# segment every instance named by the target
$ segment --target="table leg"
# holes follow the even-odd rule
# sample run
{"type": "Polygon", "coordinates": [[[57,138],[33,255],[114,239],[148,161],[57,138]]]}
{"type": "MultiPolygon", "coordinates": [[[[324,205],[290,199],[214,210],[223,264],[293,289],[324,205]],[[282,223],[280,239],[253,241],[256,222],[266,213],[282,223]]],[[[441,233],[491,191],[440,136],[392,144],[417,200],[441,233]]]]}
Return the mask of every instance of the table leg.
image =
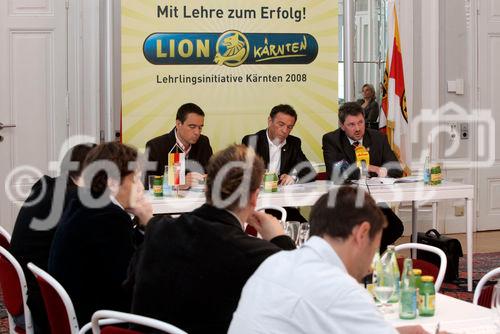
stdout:
{"type": "Polygon", "coordinates": [[[472,276],[473,270],[473,200],[467,197],[466,202],[466,208],[467,212],[466,221],[466,227],[467,249],[467,283],[468,291],[471,292],[473,284],[472,276]]]}
{"type": "MultiPolygon", "coordinates": [[[[416,201],[412,201],[412,223],[411,221],[412,227],[412,237],[411,242],[413,243],[417,243],[418,232],[417,227],[417,205],[416,201]]],[[[412,249],[411,252],[411,256],[414,260],[416,257],[416,250],[412,249]]]]}
{"type": "Polygon", "coordinates": [[[438,221],[438,204],[437,202],[433,202],[432,205],[432,227],[433,229],[437,229],[438,221]]]}

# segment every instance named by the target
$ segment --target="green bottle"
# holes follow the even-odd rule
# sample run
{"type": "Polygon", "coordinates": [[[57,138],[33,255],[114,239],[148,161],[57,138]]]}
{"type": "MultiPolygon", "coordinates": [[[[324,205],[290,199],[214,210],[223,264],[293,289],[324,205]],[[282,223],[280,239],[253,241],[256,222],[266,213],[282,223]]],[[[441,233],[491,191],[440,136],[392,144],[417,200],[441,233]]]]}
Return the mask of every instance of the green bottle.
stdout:
{"type": "Polygon", "coordinates": [[[416,280],[415,276],[413,272],[412,264],[412,260],[410,258],[406,258],[404,262],[403,273],[401,279],[400,295],[399,312],[399,317],[402,319],[415,319],[417,315],[417,299],[416,280]]]}
{"type": "Polygon", "coordinates": [[[396,303],[399,301],[400,291],[400,273],[396,256],[395,247],[394,245],[389,245],[387,248],[387,255],[386,255],[390,260],[390,264],[393,268],[393,272],[395,281],[395,291],[391,298],[390,298],[388,302],[391,303],[396,303]]]}

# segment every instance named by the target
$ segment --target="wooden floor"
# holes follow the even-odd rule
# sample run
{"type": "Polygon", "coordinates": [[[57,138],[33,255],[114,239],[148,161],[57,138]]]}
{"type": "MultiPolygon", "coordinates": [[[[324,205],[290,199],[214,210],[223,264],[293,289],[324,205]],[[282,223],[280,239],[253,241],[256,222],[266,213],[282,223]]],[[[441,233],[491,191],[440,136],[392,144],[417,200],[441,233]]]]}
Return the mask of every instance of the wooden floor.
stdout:
{"type": "MultiPolygon", "coordinates": [[[[483,253],[500,252],[500,231],[488,231],[484,232],[475,232],[473,239],[473,247],[474,253],[483,253]]],[[[466,234],[447,234],[447,236],[459,239],[462,245],[462,248],[465,254],[466,248],[466,234]]],[[[398,244],[405,243],[410,241],[410,237],[402,237],[395,243],[398,244]]]]}

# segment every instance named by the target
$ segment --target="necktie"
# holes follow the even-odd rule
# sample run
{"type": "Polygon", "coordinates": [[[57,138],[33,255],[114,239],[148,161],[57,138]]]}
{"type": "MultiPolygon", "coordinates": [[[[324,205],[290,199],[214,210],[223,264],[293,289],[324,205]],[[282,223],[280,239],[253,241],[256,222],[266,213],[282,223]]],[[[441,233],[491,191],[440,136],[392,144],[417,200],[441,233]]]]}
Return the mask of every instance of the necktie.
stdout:
{"type": "Polygon", "coordinates": [[[359,142],[359,141],[356,141],[351,144],[356,148],[360,143],[359,142]]]}

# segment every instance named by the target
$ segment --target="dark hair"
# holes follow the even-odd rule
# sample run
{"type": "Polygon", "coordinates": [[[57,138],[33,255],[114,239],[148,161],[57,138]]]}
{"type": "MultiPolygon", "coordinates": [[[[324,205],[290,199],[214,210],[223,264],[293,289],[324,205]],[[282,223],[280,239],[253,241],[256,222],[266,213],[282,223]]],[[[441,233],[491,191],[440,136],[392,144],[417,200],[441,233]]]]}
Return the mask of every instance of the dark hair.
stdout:
{"type": "Polygon", "coordinates": [[[80,177],[84,167],[84,161],[87,155],[91,150],[93,148],[97,146],[95,143],[85,143],[76,145],[68,150],[65,155],[61,163],[61,175],[64,175],[67,171],[68,175],[67,183],[70,184],[74,183],[73,179],[80,177]],[[79,163],[76,170],[74,167],[73,162],[79,163]]]}
{"type": "Polygon", "coordinates": [[[348,115],[355,116],[360,115],[358,114],[364,115],[361,105],[357,102],[346,102],[340,106],[338,114],[339,121],[343,124],[348,115]]]}
{"type": "Polygon", "coordinates": [[[137,161],[138,154],[136,149],[127,145],[116,142],[107,142],[99,145],[95,147],[88,153],[84,163],[85,170],[83,172],[85,184],[90,184],[91,193],[94,195],[99,196],[107,190],[108,184],[107,185],[108,176],[105,170],[92,171],[88,171],[87,167],[91,164],[98,161],[108,161],[114,163],[120,174],[120,183],[122,182],[124,177],[134,172],[134,169],[129,169],[129,162],[137,161]],[[88,179],[92,176],[92,180],[88,179]]]}
{"type": "Polygon", "coordinates": [[[178,110],[176,116],[176,120],[178,120],[182,123],[184,123],[186,119],[188,114],[193,113],[204,117],[205,115],[202,109],[197,105],[193,103],[188,103],[181,105],[178,110]]]}
{"type": "Polygon", "coordinates": [[[269,115],[273,121],[277,113],[282,113],[286,114],[295,118],[295,121],[297,121],[297,114],[295,110],[294,110],[292,106],[285,104],[279,104],[281,105],[274,106],[271,111],[269,115]]]}
{"type": "Polygon", "coordinates": [[[356,226],[366,221],[371,225],[369,234],[371,239],[387,225],[386,219],[382,212],[377,206],[372,197],[362,189],[344,186],[337,189],[333,189],[329,193],[325,194],[317,201],[312,209],[310,219],[310,231],[311,235],[322,236],[327,235],[333,238],[339,238],[343,240],[348,238],[355,226],[356,226]],[[356,205],[358,191],[363,191],[361,204],[356,205]],[[332,203],[332,197],[336,203],[332,203]]]}
{"type": "MultiPolygon", "coordinates": [[[[214,189],[214,182],[217,175],[222,168],[227,164],[233,162],[247,162],[251,163],[246,168],[238,167],[233,167],[226,172],[221,185],[220,194],[220,198],[224,200],[231,196],[239,187],[242,183],[246,172],[251,172],[249,185],[249,189],[245,189],[246,195],[249,195],[260,187],[265,170],[264,163],[262,159],[255,152],[253,148],[242,145],[238,145],[234,144],[223,150],[216,153],[210,158],[207,169],[206,192],[207,203],[214,205],[212,196],[214,189]]],[[[234,209],[239,205],[240,199],[239,197],[224,207],[230,211],[234,209]]]]}

